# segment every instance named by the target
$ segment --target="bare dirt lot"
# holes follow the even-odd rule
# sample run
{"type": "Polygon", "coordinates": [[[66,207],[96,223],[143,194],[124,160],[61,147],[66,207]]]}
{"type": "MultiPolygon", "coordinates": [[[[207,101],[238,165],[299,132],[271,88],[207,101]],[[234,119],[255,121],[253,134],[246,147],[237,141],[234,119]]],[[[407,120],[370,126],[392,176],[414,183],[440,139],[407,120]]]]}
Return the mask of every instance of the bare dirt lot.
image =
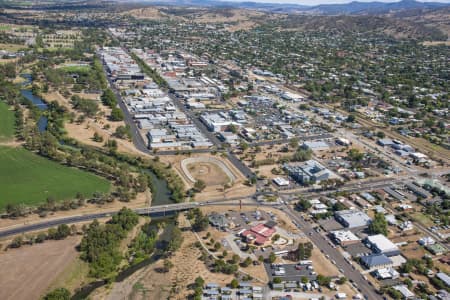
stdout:
{"type": "MultiPolygon", "coordinates": [[[[204,201],[241,196],[243,197],[252,195],[255,191],[255,187],[245,185],[244,183],[246,179],[227,159],[218,155],[213,158],[221,160],[234,175],[236,179],[230,188],[224,189],[224,185],[207,185],[203,191],[195,196],[195,201],[204,201]]],[[[183,181],[187,189],[192,188],[194,184],[187,178],[182,170],[181,161],[189,157],[193,157],[195,156],[177,155],[172,155],[168,156],[160,156],[160,161],[171,164],[173,169],[175,170],[183,181]]]]}
{"type": "Polygon", "coordinates": [[[4,271],[0,273],[1,290],[0,288],[0,299],[7,300],[18,300],[39,299],[47,288],[78,255],[75,246],[80,242],[81,236],[74,236],[61,241],[47,241],[42,244],[38,244],[31,246],[25,246],[20,249],[14,249],[0,253],[0,268],[4,271]]]}
{"type": "Polygon", "coordinates": [[[230,282],[234,276],[217,273],[211,273],[202,261],[198,259],[201,253],[193,244],[198,240],[192,231],[183,232],[184,241],[180,249],[170,259],[174,266],[168,273],[162,273],[158,270],[163,267],[163,262],[159,261],[143,269],[118,285],[116,283],[110,291],[105,291],[94,296],[93,299],[107,299],[111,300],[128,299],[186,299],[193,291],[188,289],[188,285],[192,284],[196,277],[200,276],[209,282],[214,282],[224,286],[230,282]],[[177,286],[177,289],[171,292],[172,286],[177,286]]]}
{"type": "Polygon", "coordinates": [[[202,180],[207,185],[223,185],[228,183],[229,179],[227,175],[220,169],[220,167],[215,164],[206,162],[201,162],[188,165],[188,169],[192,176],[197,180],[202,180]]]}
{"type": "MultiPolygon", "coordinates": [[[[111,114],[111,109],[99,103],[100,112],[97,114],[96,118],[87,118],[83,123],[69,122],[65,123],[65,128],[69,137],[71,137],[85,144],[93,146],[102,147],[105,141],[110,140],[116,140],[118,147],[118,151],[135,155],[147,155],[139,151],[135,148],[131,141],[114,137],[114,133],[117,127],[126,125],[124,122],[110,122],[107,117],[111,114]],[[103,141],[99,142],[94,141],[93,137],[95,133],[102,137],[103,141]]],[[[74,113],[78,118],[81,114],[72,108],[69,99],[66,98],[57,91],[53,91],[43,95],[46,101],[50,102],[55,101],[59,104],[67,108],[69,111],[74,113]]],[[[75,94],[83,98],[98,101],[99,95],[95,94],[89,94],[81,93],[79,94],[75,94]]]]}

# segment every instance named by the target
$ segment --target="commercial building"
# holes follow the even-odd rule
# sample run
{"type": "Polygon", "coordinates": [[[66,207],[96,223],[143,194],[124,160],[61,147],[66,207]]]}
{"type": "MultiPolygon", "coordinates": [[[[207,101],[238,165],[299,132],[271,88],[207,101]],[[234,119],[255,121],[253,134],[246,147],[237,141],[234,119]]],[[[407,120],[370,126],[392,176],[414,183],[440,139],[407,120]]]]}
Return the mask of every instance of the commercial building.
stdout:
{"type": "Polygon", "coordinates": [[[369,236],[365,239],[369,247],[376,253],[380,254],[384,254],[387,256],[395,256],[400,254],[400,250],[399,249],[396,245],[383,235],[382,234],[379,234],[375,235],[369,236]]]}
{"type": "Polygon", "coordinates": [[[337,231],[332,231],[331,234],[333,239],[339,244],[343,246],[349,246],[347,245],[358,243],[360,240],[355,234],[350,231],[343,230],[339,230],[337,231]]]}
{"type": "Polygon", "coordinates": [[[447,287],[450,287],[450,278],[446,273],[440,272],[436,274],[436,277],[442,281],[444,282],[447,287]]]}
{"type": "Polygon", "coordinates": [[[229,126],[233,124],[238,126],[242,125],[233,121],[227,114],[223,113],[204,113],[200,116],[200,120],[205,124],[209,131],[218,132],[227,130],[229,126]]]}
{"type": "Polygon", "coordinates": [[[230,225],[230,223],[226,216],[225,216],[222,214],[217,213],[213,213],[208,216],[208,219],[211,225],[220,229],[224,229],[229,227],[230,225]]]}
{"type": "Polygon", "coordinates": [[[371,223],[371,219],[368,215],[361,211],[357,210],[344,210],[340,211],[336,211],[335,216],[336,220],[344,226],[348,228],[352,228],[363,227],[367,226],[371,223]]]}
{"type": "Polygon", "coordinates": [[[391,267],[387,267],[389,268],[385,268],[377,269],[374,273],[375,277],[381,280],[392,279],[396,279],[399,277],[399,273],[393,268],[391,267]]]}
{"type": "Polygon", "coordinates": [[[276,185],[281,187],[284,186],[289,186],[289,180],[286,179],[281,177],[277,177],[273,179],[273,181],[276,185]]]}
{"type": "Polygon", "coordinates": [[[337,178],[337,176],[331,171],[318,162],[314,160],[309,160],[302,163],[292,163],[283,165],[284,168],[292,178],[298,182],[303,184],[308,183],[317,183],[321,181],[333,178],[337,178]]]}
{"type": "Polygon", "coordinates": [[[305,149],[309,149],[313,151],[318,151],[327,150],[331,147],[326,142],[322,141],[305,141],[302,145],[301,147],[305,149]]]}
{"type": "Polygon", "coordinates": [[[393,266],[393,262],[390,258],[383,254],[371,254],[373,255],[362,256],[361,258],[361,262],[366,268],[370,270],[375,269],[388,268],[393,266]]]}
{"type": "Polygon", "coordinates": [[[240,234],[246,238],[247,242],[252,242],[257,245],[262,245],[267,242],[276,231],[277,230],[273,227],[268,227],[272,224],[259,224],[249,229],[251,230],[246,230],[240,234]]]}

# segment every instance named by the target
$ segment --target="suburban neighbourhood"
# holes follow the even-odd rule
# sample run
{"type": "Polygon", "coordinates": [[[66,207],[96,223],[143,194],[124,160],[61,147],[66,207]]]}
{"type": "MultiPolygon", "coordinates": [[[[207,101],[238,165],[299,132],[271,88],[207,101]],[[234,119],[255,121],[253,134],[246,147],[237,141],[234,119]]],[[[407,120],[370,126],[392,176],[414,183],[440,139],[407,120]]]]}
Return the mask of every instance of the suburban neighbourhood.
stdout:
{"type": "Polygon", "coordinates": [[[269,3],[212,1],[135,1],[0,1],[0,267],[1,299],[239,299],[403,299],[450,300],[450,230],[449,55],[449,3],[409,1],[331,4],[269,3]]]}

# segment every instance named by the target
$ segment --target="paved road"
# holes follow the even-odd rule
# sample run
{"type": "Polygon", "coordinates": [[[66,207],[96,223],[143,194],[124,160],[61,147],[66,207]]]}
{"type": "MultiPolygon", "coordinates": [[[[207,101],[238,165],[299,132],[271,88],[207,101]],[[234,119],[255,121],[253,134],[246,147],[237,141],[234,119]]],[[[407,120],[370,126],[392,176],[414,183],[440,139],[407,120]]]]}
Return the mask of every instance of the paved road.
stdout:
{"type": "MultiPolygon", "coordinates": [[[[209,131],[207,127],[202,123],[194,112],[186,107],[182,101],[174,95],[169,93],[169,96],[177,107],[180,110],[185,113],[196,126],[204,136],[205,136],[219,149],[225,149],[225,146],[218,138],[213,132],[209,131]]],[[[248,167],[234,154],[230,150],[226,150],[227,156],[230,161],[245,177],[249,178],[255,176],[249,167],[248,167]]]]}
{"type": "Polygon", "coordinates": [[[119,106],[124,114],[124,120],[126,124],[130,126],[130,129],[133,143],[137,150],[146,153],[150,153],[146,143],[143,138],[139,132],[138,128],[124,101],[118,90],[116,89],[114,84],[111,79],[107,74],[106,66],[103,64],[104,71],[106,75],[110,87],[113,91],[117,97],[119,106]]]}
{"type": "MultiPolygon", "coordinates": [[[[13,228],[0,231],[0,237],[4,237],[17,234],[44,229],[62,224],[68,224],[82,222],[107,217],[116,212],[104,212],[106,213],[101,213],[69,217],[45,221],[41,223],[24,225],[13,228]]],[[[182,210],[198,206],[194,203],[180,203],[176,204],[171,204],[150,208],[144,208],[136,209],[136,212],[144,214],[153,213],[164,211],[169,212],[174,209],[179,211],[182,206],[182,210]]],[[[271,195],[271,192],[258,192],[253,195],[247,196],[241,196],[212,200],[198,204],[199,206],[208,205],[230,205],[234,201],[254,199],[261,195],[271,195]]],[[[383,187],[390,186],[393,182],[391,178],[375,184],[370,182],[360,185],[356,184],[356,185],[351,184],[343,187],[339,190],[356,191],[360,192],[383,187]]],[[[286,201],[295,201],[296,198],[291,198],[288,196],[297,195],[302,195],[310,197],[315,197],[332,192],[330,191],[321,191],[317,192],[305,191],[296,191],[294,192],[286,192],[279,195],[286,201]]],[[[253,205],[261,206],[265,205],[259,203],[253,205]]],[[[274,206],[272,203],[267,206],[274,206]]],[[[248,203],[243,203],[243,205],[248,205],[248,203]]]]}
{"type": "Polygon", "coordinates": [[[115,213],[113,212],[104,212],[106,213],[101,213],[85,215],[74,216],[57,219],[49,220],[45,222],[27,225],[24,225],[0,231],[0,238],[32,231],[42,230],[47,228],[57,226],[63,224],[67,224],[83,222],[107,217],[115,213]]]}
{"type": "Polygon", "coordinates": [[[376,293],[376,290],[364,279],[362,274],[358,271],[353,269],[351,265],[347,262],[339,251],[331,246],[325,238],[313,229],[309,223],[305,221],[289,206],[285,205],[283,209],[291,218],[293,220],[300,224],[300,228],[321,251],[326,255],[328,255],[331,261],[335,261],[337,268],[342,270],[344,275],[350,280],[354,282],[364,295],[366,295],[368,299],[382,299],[382,297],[376,293]]]}

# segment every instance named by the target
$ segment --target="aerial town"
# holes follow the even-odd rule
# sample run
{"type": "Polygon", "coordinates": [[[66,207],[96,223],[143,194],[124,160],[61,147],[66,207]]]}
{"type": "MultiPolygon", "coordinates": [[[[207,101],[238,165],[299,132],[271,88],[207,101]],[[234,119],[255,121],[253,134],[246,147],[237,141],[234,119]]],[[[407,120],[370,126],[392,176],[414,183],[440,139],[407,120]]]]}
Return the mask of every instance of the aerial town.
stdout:
{"type": "Polygon", "coordinates": [[[0,300],[43,299],[196,299],[200,300],[287,299],[403,299],[450,300],[450,97],[450,3],[413,1],[330,4],[301,4],[212,1],[135,1],[23,1],[0,0],[0,256],[0,300]]]}

